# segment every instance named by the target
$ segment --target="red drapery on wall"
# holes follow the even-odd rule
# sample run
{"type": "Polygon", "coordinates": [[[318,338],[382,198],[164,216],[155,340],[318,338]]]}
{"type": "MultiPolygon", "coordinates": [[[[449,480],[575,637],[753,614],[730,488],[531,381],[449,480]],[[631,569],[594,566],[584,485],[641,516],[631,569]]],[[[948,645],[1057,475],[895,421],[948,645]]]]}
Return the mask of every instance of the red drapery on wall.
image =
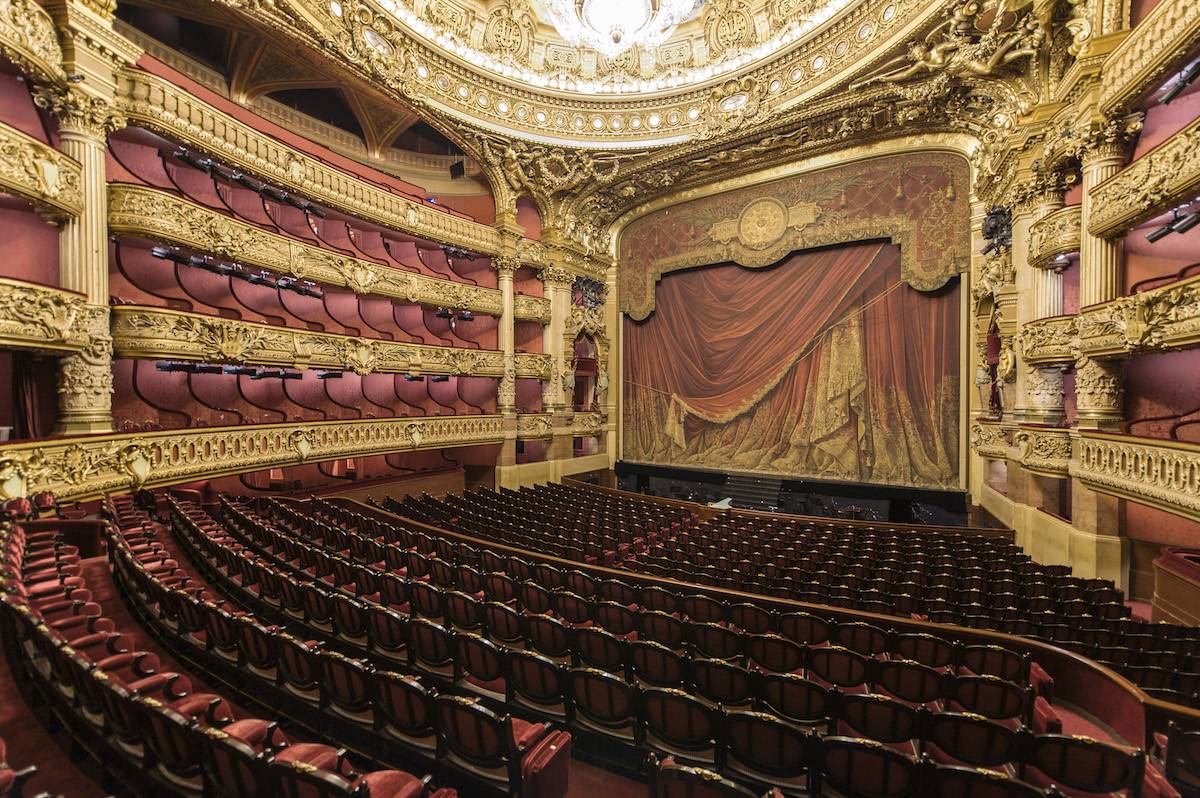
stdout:
{"type": "Polygon", "coordinates": [[[944,487],[956,485],[958,436],[958,286],[933,294],[918,293],[900,281],[898,247],[869,242],[798,254],[767,270],[752,271],[730,264],[669,275],[657,289],[657,310],[645,323],[625,322],[626,459],[816,477],[944,487]]]}

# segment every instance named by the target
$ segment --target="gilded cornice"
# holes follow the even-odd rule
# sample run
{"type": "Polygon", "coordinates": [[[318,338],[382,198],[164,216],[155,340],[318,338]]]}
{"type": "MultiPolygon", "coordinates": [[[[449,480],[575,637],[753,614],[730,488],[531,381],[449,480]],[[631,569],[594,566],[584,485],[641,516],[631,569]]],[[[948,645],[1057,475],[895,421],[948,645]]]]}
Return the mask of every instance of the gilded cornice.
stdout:
{"type": "Polygon", "coordinates": [[[1176,133],[1130,164],[1122,171],[1102,183],[1093,190],[1090,217],[1085,221],[1091,234],[1103,237],[1115,237],[1141,222],[1151,218],[1195,195],[1200,187],[1200,118],[1176,133]]]}
{"type": "MultiPolygon", "coordinates": [[[[892,47],[942,15],[941,5],[914,0],[866,0],[845,10],[771,59],[755,60],[729,75],[715,76],[694,87],[606,94],[584,94],[519,78],[499,76],[470,62],[443,46],[427,46],[423,36],[369,0],[341,0],[335,15],[326,0],[288,0],[269,4],[239,0],[219,0],[242,18],[281,41],[308,47],[306,56],[323,58],[413,106],[433,110],[503,136],[559,146],[602,148],[661,146],[735,129],[748,122],[745,111],[761,94],[768,113],[802,104],[848,77],[863,59],[892,47]],[[747,102],[740,101],[746,80],[754,87],[747,102]]],[[[788,16],[802,22],[801,10],[795,8],[788,16]]]]}
{"type": "MultiPolygon", "coordinates": [[[[428,306],[471,310],[499,317],[502,307],[500,291],[399,270],[306,244],[235,219],[164,190],[135,185],[113,183],[109,187],[109,226],[112,233],[144,237],[281,273],[334,286],[347,287],[357,293],[377,295],[428,306]]],[[[516,319],[548,323],[550,313],[548,300],[522,295],[515,304],[516,319]]]]}
{"type": "Polygon", "coordinates": [[[1030,321],[1022,326],[1019,332],[1021,356],[1024,361],[1033,366],[1038,366],[1073,363],[1076,358],[1078,343],[1076,339],[1077,331],[1077,316],[1059,316],[1030,321]]]}
{"type": "Polygon", "coordinates": [[[0,121],[0,190],[31,200],[44,213],[52,218],[76,216],[82,212],[84,203],[81,185],[81,167],[77,162],[44,143],[0,121]]]}
{"type": "Polygon", "coordinates": [[[1193,0],[1161,0],[1114,50],[1105,62],[1099,96],[1099,104],[1101,112],[1108,113],[1131,107],[1138,99],[1164,82],[1173,69],[1178,68],[1194,49],[1200,34],[1200,5],[1193,0]]]}
{"type": "Polygon", "coordinates": [[[500,234],[494,228],[438,210],[379,187],[327,165],[231,117],[162,78],[132,67],[121,71],[117,102],[130,124],[140,126],[195,147],[227,163],[270,182],[277,183],[338,211],[414,236],[487,254],[501,254],[500,234]]]}
{"type": "Polygon", "coordinates": [[[1080,431],[1070,471],[1071,475],[1095,490],[1152,506],[1194,521],[1200,521],[1200,445],[1178,441],[1137,437],[1090,431],[1080,431]]]}
{"type": "Polygon", "coordinates": [[[66,75],[62,65],[63,55],[55,25],[49,14],[35,0],[0,0],[0,53],[15,64],[35,82],[59,85],[66,85],[66,75]]]}
{"type": "Polygon", "coordinates": [[[982,457],[993,460],[1007,460],[1009,447],[1008,431],[998,422],[977,419],[972,421],[970,433],[970,443],[972,450],[976,452],[982,457]]]}
{"type": "Polygon", "coordinates": [[[1052,268],[1054,260],[1059,256],[1079,251],[1081,236],[1081,205],[1074,205],[1064,207],[1049,214],[1031,225],[1029,233],[1029,262],[1035,268],[1052,268]]]}
{"type": "Polygon", "coordinates": [[[57,288],[6,278],[0,278],[0,347],[26,349],[60,354],[80,352],[89,346],[96,316],[107,312],[107,308],[90,306],[83,295],[57,288]]]}
{"type": "Polygon", "coordinates": [[[1032,425],[1021,425],[1013,435],[1013,441],[1016,447],[1019,461],[1026,470],[1043,475],[1062,478],[1068,476],[1072,450],[1072,444],[1069,429],[1032,425]]]}
{"type": "Polygon", "coordinates": [[[1116,357],[1139,352],[1159,352],[1200,346],[1200,276],[1192,278],[1083,309],[1078,317],[1079,347],[1084,354],[1094,357],[1116,357]]]}
{"type": "Polygon", "coordinates": [[[427,449],[502,443],[504,439],[502,415],[465,415],[295,423],[195,429],[128,435],[80,436],[0,446],[0,496],[6,498],[50,490],[61,500],[90,499],[106,494],[171,485],[194,480],[333,459],[427,449]]]}
{"type": "MultiPolygon", "coordinates": [[[[315,332],[158,308],[121,305],[112,308],[112,329],[114,353],[118,358],[177,359],[197,361],[343,370],[363,374],[378,373],[443,374],[459,376],[501,377],[503,370],[503,353],[498,351],[435,346],[315,332]]],[[[553,366],[549,355],[518,353],[515,357],[518,378],[549,379],[553,366]]]]}

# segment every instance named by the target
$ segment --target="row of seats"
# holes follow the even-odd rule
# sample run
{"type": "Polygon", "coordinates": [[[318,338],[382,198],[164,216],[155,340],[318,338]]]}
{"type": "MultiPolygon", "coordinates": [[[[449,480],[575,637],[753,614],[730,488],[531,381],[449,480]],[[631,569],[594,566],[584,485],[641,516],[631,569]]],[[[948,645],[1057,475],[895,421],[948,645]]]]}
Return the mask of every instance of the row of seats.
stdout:
{"type": "MultiPolygon", "coordinates": [[[[807,745],[808,731],[773,714],[711,706],[680,690],[641,686],[588,667],[567,668],[529,651],[502,652],[486,640],[470,634],[457,634],[425,622],[415,622],[422,628],[445,632],[444,657],[435,658],[432,671],[466,689],[497,692],[509,704],[570,725],[577,733],[599,737],[609,746],[624,744],[635,751],[649,749],[725,768],[741,769],[742,781],[781,781],[783,772],[791,773],[798,789],[806,789],[811,766],[807,757],[794,758],[795,745],[807,745]]],[[[932,723],[932,737],[954,752],[960,748],[980,764],[1018,767],[1025,740],[1045,749],[1056,735],[1033,736],[1027,731],[1000,726],[975,716],[952,713],[933,713],[878,695],[843,696],[826,692],[827,705],[838,707],[821,725],[823,731],[885,737],[890,742],[908,741],[911,757],[924,748],[925,723],[932,723]],[[983,735],[991,740],[1001,728],[1010,733],[1002,738],[1010,747],[1000,754],[998,740],[986,755],[979,750],[980,722],[986,727],[983,735]]],[[[358,701],[369,693],[374,673],[365,663],[333,657],[339,668],[353,668],[357,678],[325,676],[325,683],[361,685],[358,701]]],[[[1102,750],[1124,763],[1126,753],[1100,743],[1087,751],[1102,750]]],[[[337,700],[344,712],[363,707],[344,695],[337,700]]],[[[766,682],[789,687],[785,677],[766,675],[766,682]]],[[[182,523],[177,528],[201,535],[198,525],[182,523]]],[[[417,729],[407,728],[406,734],[420,736],[417,729]]],[[[1059,758],[1043,752],[1042,757],[1048,761],[1059,758]]],[[[794,683],[812,684],[793,676],[794,683]]],[[[229,539],[218,541],[228,549],[229,539]]]]}
{"type": "MultiPolygon", "coordinates": [[[[703,528],[686,524],[663,535],[662,548],[675,550],[669,555],[642,548],[628,552],[613,565],[648,574],[865,611],[987,629],[1029,637],[1063,647],[1112,667],[1158,698],[1200,708],[1200,629],[1167,624],[1152,624],[1130,618],[1119,591],[1108,581],[1074,578],[1064,566],[1037,565],[1008,542],[992,537],[868,524],[840,524],[834,520],[791,517],[725,516],[704,523],[703,528]],[[752,563],[736,575],[731,569],[696,565],[706,553],[731,564],[752,563]],[[803,575],[793,581],[778,575],[786,568],[803,575]]],[[[574,486],[572,490],[614,498],[614,494],[574,486]]],[[[437,499],[422,502],[428,518],[437,499]]],[[[495,503],[504,504],[509,495],[501,493],[495,503]]]]}
{"type": "MultiPolygon", "coordinates": [[[[510,655],[507,664],[503,655],[493,656],[490,665],[487,653],[497,654],[495,648],[474,635],[458,634],[439,625],[416,619],[409,622],[413,637],[409,642],[414,649],[436,652],[431,656],[427,652],[421,657],[430,659],[426,666],[441,668],[443,677],[487,684],[512,680],[527,687],[506,687],[501,691],[511,702],[538,705],[539,701],[530,701],[525,694],[532,679],[531,674],[539,674],[533,695],[541,695],[542,701],[561,706],[571,705],[572,729],[585,733],[597,731],[579,725],[580,718],[589,719],[588,711],[601,718],[612,718],[611,697],[624,690],[626,707],[640,707],[639,691],[662,691],[656,687],[642,687],[611,674],[598,674],[587,668],[578,668],[565,672],[587,682],[591,687],[585,692],[584,709],[580,710],[575,691],[569,688],[563,691],[547,690],[545,685],[561,683],[570,679],[552,677],[557,665],[551,661],[530,654],[510,655]],[[597,693],[601,683],[608,686],[600,693],[607,702],[596,708],[589,699],[597,693]],[[511,669],[513,660],[520,661],[518,675],[514,676],[511,669]],[[428,636],[442,641],[437,645],[425,645],[428,636]],[[455,663],[460,658],[466,667],[455,663]]],[[[848,707],[864,702],[871,707],[887,706],[894,711],[894,717],[914,717],[912,708],[882,696],[846,698],[848,707]]],[[[662,700],[677,707],[671,715],[679,717],[681,705],[696,708],[702,705],[692,696],[678,689],[670,691],[671,698],[662,700]]],[[[633,737],[633,744],[638,744],[638,729],[650,728],[643,718],[625,716],[629,725],[624,731],[633,737]]],[[[796,687],[817,686],[795,676],[796,687]]],[[[427,663],[417,660],[416,668],[427,663]]]]}
{"type": "MultiPolygon", "coordinates": [[[[419,680],[392,670],[378,670],[316,640],[295,636],[280,627],[257,622],[257,617],[201,600],[163,584],[127,555],[118,540],[114,545],[114,568],[139,603],[176,643],[209,655],[216,664],[253,675],[290,715],[311,718],[325,728],[333,728],[329,715],[337,722],[338,740],[350,741],[366,755],[381,758],[398,749],[408,758],[442,770],[450,779],[470,783],[473,788],[548,798],[561,798],[565,794],[571,747],[571,735],[493,711],[460,691],[439,696],[419,680]]],[[[232,550],[237,542],[210,528],[217,536],[206,539],[220,550],[232,550]]],[[[189,548],[203,563],[204,554],[189,548]]]]}
{"type": "MultiPolygon", "coordinates": [[[[345,795],[370,793],[378,798],[415,798],[429,795],[428,782],[399,771],[357,772],[339,749],[318,743],[291,743],[274,722],[258,718],[238,718],[221,695],[193,691],[190,679],[185,674],[160,670],[156,654],[129,649],[126,636],[91,598],[91,592],[79,573],[78,547],[64,543],[53,529],[27,534],[21,525],[4,529],[5,576],[3,602],[5,639],[15,667],[42,686],[45,696],[70,712],[76,729],[88,731],[104,750],[120,761],[125,772],[144,773],[164,792],[195,796],[207,790],[216,795],[300,795],[311,780],[341,779],[345,795]],[[246,747],[265,769],[257,790],[244,791],[245,785],[228,782],[221,751],[225,742],[246,747]]],[[[186,591],[190,586],[146,528],[130,528],[124,550],[141,568],[186,591]]],[[[453,791],[440,791],[436,798],[453,798],[453,791]]]]}

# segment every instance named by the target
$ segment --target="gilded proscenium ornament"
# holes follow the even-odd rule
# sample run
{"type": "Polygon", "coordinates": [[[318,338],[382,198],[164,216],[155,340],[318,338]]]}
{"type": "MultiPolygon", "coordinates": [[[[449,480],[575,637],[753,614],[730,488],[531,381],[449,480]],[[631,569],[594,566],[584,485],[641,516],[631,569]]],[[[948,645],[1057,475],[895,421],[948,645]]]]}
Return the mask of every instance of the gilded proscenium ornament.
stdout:
{"type": "Polygon", "coordinates": [[[1081,238],[1081,205],[1071,205],[1053,212],[1032,224],[1029,233],[1029,262],[1033,268],[1061,268],[1062,264],[1055,261],[1061,256],[1079,251],[1081,238]]]}
{"type": "Polygon", "coordinates": [[[1077,316],[1060,316],[1030,321],[1022,326],[1019,334],[1022,359],[1031,366],[1073,363],[1076,358],[1078,344],[1076,340],[1077,328],[1077,316]]]}
{"type": "Polygon", "coordinates": [[[502,443],[504,435],[501,415],[470,415],[273,424],[158,432],[134,435],[94,435],[0,446],[0,496],[6,498],[50,490],[61,499],[89,499],[142,487],[153,488],[195,480],[312,462],[402,451],[502,443]]]}
{"type": "Polygon", "coordinates": [[[96,311],[80,294],[46,286],[0,277],[0,346],[54,353],[77,353],[90,346],[96,311]]]}
{"type": "MultiPolygon", "coordinates": [[[[144,237],[300,278],[348,288],[356,292],[388,297],[431,307],[450,307],[498,316],[501,311],[500,291],[403,271],[306,244],[235,219],[171,193],[148,187],[116,183],[109,185],[109,229],[114,233],[144,237]]],[[[538,297],[520,297],[515,306],[516,318],[544,323],[549,315],[549,302],[538,297]]]]}
{"type": "Polygon", "coordinates": [[[63,55],[54,21],[39,3],[29,0],[0,0],[0,54],[15,64],[35,82],[66,85],[66,74],[62,66],[63,55]]]}
{"type": "Polygon", "coordinates": [[[1074,460],[1071,465],[1071,475],[1095,490],[1151,506],[1196,521],[1200,521],[1200,445],[1178,441],[1145,438],[1091,431],[1081,431],[1077,441],[1074,460]]]}
{"type": "Polygon", "coordinates": [[[34,203],[43,214],[53,219],[78,215],[83,209],[80,165],[53,148],[6,124],[0,122],[0,190],[25,198],[34,203]]]}
{"type": "Polygon", "coordinates": [[[1143,221],[1147,220],[1196,195],[1200,189],[1200,118],[1159,144],[1093,190],[1090,217],[1084,221],[1089,231],[1096,236],[1115,237],[1143,221]]]}
{"type": "Polygon", "coordinates": [[[1031,425],[1021,425],[1013,435],[1013,442],[1017,448],[1019,461],[1027,470],[1047,476],[1064,477],[1068,476],[1072,453],[1072,446],[1069,429],[1031,425]]]}
{"type": "Polygon", "coordinates": [[[982,457],[993,460],[1005,460],[1008,455],[1009,443],[1006,430],[998,423],[993,423],[977,419],[972,422],[970,436],[971,448],[982,457]]]}
{"type": "Polygon", "coordinates": [[[133,125],[144,127],[203,151],[228,164],[348,214],[411,235],[491,255],[501,253],[500,235],[494,228],[429,207],[335,169],[239,121],[159,77],[131,67],[121,71],[117,97],[118,106],[133,125]]]}
{"type": "Polygon", "coordinates": [[[1078,315],[1079,346],[1082,352],[1093,357],[1118,357],[1134,353],[1170,351],[1200,346],[1200,275],[1175,283],[1086,308],[1078,315]]]}
{"type": "Polygon", "coordinates": [[[1200,33],[1200,5],[1190,0],[1163,0],[1154,6],[1143,20],[1129,31],[1125,39],[1117,46],[1104,63],[1102,80],[1099,85],[1099,105],[1102,112],[1110,113],[1131,106],[1148,91],[1162,85],[1171,73],[1186,62],[1200,33]]]}
{"type": "MultiPolygon", "coordinates": [[[[277,366],[347,370],[361,374],[380,373],[439,374],[462,376],[502,377],[504,356],[498,351],[433,346],[315,332],[158,308],[123,305],[113,307],[113,335],[117,357],[191,360],[277,366]]],[[[516,376],[539,379],[549,370],[550,358],[546,355],[522,353],[515,356],[516,376]]]]}

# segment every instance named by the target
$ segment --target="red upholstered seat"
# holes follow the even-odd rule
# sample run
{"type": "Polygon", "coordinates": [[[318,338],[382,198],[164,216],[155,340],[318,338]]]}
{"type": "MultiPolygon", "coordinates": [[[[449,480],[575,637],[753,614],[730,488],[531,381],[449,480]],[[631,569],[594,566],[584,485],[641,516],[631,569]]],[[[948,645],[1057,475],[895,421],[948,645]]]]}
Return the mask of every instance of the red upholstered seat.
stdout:
{"type": "Polygon", "coordinates": [[[368,787],[370,798],[418,798],[424,794],[426,786],[423,781],[408,773],[396,770],[385,770],[366,774],[353,781],[355,788],[360,784],[364,784],[368,787]]]}

